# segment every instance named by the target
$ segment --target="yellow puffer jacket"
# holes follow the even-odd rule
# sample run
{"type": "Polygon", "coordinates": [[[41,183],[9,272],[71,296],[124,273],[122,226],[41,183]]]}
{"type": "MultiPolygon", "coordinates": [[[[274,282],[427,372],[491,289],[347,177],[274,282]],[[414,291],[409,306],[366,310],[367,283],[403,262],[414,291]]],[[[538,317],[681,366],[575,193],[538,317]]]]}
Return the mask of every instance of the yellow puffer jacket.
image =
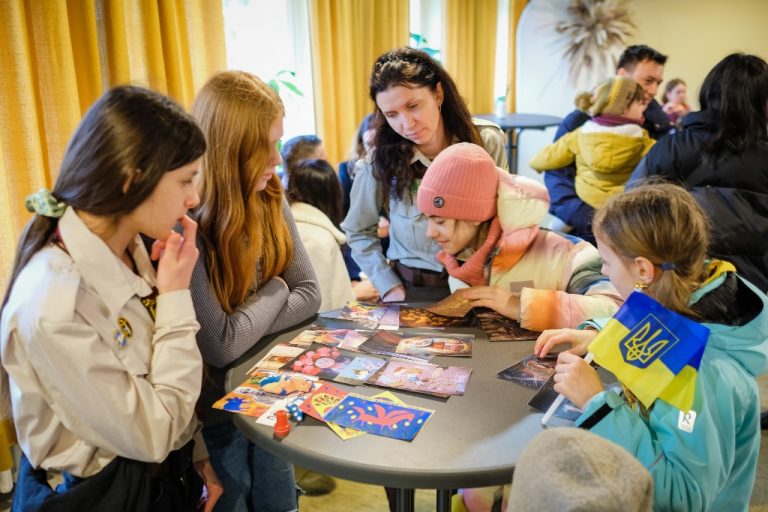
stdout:
{"type": "Polygon", "coordinates": [[[575,162],[576,170],[575,188],[578,196],[586,203],[595,208],[601,207],[609,197],[622,191],[634,168],[655,143],[649,136],[647,131],[635,124],[627,124],[616,126],[603,126],[588,120],[583,126],[569,133],[541,150],[529,163],[530,167],[538,171],[554,170],[571,165],[575,162]]]}

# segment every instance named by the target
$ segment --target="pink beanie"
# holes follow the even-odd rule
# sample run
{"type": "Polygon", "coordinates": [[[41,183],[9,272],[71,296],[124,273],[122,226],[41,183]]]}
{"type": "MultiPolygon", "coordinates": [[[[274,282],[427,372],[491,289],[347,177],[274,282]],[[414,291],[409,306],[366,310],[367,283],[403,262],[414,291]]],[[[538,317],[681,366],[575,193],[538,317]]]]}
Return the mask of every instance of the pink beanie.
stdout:
{"type": "Polygon", "coordinates": [[[448,147],[439,153],[427,170],[418,189],[417,202],[418,209],[426,215],[466,221],[485,221],[495,216],[499,175],[494,161],[482,147],[469,143],[459,143],[448,147]]]}

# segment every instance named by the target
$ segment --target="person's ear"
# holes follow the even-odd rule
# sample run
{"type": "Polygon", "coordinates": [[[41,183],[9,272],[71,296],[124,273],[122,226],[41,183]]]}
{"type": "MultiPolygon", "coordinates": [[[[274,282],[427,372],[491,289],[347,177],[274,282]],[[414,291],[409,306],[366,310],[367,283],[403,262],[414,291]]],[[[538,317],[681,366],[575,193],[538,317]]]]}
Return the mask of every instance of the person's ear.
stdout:
{"type": "Polygon", "coordinates": [[[657,276],[656,267],[649,259],[641,256],[639,256],[634,259],[634,270],[636,281],[647,286],[653,283],[657,276]]]}
{"type": "Polygon", "coordinates": [[[444,99],[444,93],[443,89],[442,84],[441,82],[438,82],[435,89],[435,98],[439,108],[442,104],[444,99]]]}
{"type": "Polygon", "coordinates": [[[124,194],[127,194],[131,187],[134,182],[140,177],[141,171],[140,169],[135,169],[130,171],[128,176],[125,179],[123,183],[122,190],[124,194]]]}
{"type": "Polygon", "coordinates": [[[624,77],[629,76],[629,72],[624,68],[618,68],[616,74],[616,75],[620,77],[624,77]]]}

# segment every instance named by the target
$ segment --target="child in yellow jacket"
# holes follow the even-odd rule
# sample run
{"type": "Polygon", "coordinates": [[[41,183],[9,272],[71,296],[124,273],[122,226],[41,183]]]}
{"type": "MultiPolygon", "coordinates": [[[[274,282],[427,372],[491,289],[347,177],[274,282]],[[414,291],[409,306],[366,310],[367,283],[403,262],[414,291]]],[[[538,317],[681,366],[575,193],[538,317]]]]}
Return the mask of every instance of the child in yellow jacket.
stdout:
{"type": "Polygon", "coordinates": [[[599,85],[593,93],[584,92],[577,96],[575,102],[578,108],[590,114],[592,118],[581,127],[571,132],[544,148],[534,156],[529,165],[538,172],[558,169],[576,163],[575,190],[580,199],[597,210],[609,197],[622,191],[633,170],[655,142],[642,127],[643,115],[646,105],[642,87],[633,80],[626,77],[612,77],[599,85]]]}

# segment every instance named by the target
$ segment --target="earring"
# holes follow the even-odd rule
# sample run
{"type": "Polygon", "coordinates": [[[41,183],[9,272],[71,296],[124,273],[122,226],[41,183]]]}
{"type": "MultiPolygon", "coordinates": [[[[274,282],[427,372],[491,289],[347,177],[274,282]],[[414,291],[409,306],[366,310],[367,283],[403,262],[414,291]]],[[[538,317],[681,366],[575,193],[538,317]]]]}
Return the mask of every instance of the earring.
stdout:
{"type": "Polygon", "coordinates": [[[639,281],[634,285],[635,290],[641,291],[645,290],[648,286],[646,283],[639,281]]]}

